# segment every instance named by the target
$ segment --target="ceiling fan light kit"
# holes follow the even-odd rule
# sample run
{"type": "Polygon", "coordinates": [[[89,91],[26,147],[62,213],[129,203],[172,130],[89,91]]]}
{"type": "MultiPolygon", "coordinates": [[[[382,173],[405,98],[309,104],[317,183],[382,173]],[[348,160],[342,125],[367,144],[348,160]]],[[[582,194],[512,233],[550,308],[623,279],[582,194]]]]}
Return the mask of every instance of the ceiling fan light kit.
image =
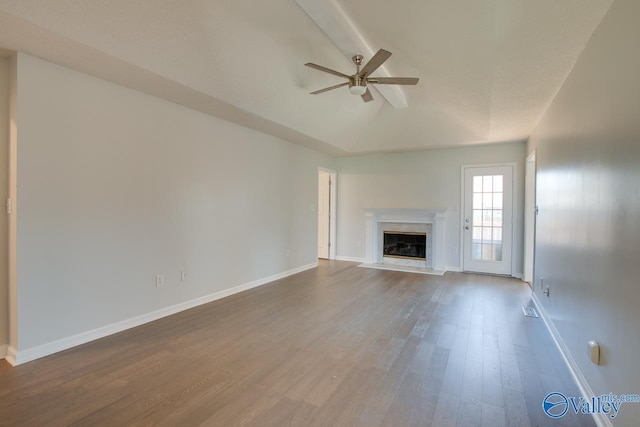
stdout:
{"type": "Polygon", "coordinates": [[[361,96],[365,94],[367,90],[368,89],[364,86],[351,86],[349,89],[349,90],[352,95],[356,95],[361,96]]]}
{"type": "Polygon", "coordinates": [[[355,83],[350,83],[349,86],[349,91],[352,95],[356,95],[361,96],[365,94],[367,90],[367,89],[366,85],[362,84],[359,85],[355,83]]]}
{"type": "Polygon", "coordinates": [[[381,48],[362,69],[360,69],[363,59],[363,55],[356,55],[351,58],[357,68],[356,73],[350,76],[340,72],[312,63],[305,63],[306,66],[340,77],[348,79],[348,82],[332,86],[312,92],[314,95],[348,85],[350,94],[361,96],[364,102],[368,102],[374,100],[366,85],[370,84],[388,84],[411,85],[417,85],[419,78],[397,77],[387,77],[369,78],[369,75],[383,64],[391,55],[391,53],[381,48]]]}

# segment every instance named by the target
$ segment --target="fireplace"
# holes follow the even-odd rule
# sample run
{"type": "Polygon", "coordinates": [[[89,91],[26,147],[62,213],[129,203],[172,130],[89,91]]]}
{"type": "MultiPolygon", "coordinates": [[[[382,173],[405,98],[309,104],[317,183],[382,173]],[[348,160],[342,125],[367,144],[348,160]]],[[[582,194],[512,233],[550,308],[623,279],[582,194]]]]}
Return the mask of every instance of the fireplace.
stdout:
{"type": "Polygon", "coordinates": [[[445,271],[444,262],[444,232],[447,209],[369,209],[365,210],[366,220],[366,245],[364,266],[370,265],[377,266],[382,265],[396,269],[407,267],[416,269],[431,270],[441,273],[445,271]],[[403,234],[400,239],[407,239],[401,248],[396,244],[393,250],[389,241],[388,233],[395,234],[403,234]],[[417,241],[419,237],[421,244],[417,241]]]}
{"type": "Polygon", "coordinates": [[[383,244],[383,256],[397,258],[419,260],[426,260],[426,246],[427,234],[418,232],[384,231],[383,244]]]}

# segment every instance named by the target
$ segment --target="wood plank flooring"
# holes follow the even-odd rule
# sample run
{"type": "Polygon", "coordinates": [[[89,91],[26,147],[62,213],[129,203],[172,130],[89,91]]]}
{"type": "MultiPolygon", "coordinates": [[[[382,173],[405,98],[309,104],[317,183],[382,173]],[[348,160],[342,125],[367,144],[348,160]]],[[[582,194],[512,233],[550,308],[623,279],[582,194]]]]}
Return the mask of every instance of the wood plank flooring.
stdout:
{"type": "Polygon", "coordinates": [[[530,303],[530,289],[517,279],[457,273],[434,276],[359,268],[352,262],[321,261],[315,269],[14,368],[0,360],[0,426],[297,426],[450,426],[477,427],[595,426],[591,417],[569,413],[559,420],[552,420],[542,412],[542,398],[553,390],[577,397],[577,390],[541,319],[523,317],[520,307],[530,303]]]}

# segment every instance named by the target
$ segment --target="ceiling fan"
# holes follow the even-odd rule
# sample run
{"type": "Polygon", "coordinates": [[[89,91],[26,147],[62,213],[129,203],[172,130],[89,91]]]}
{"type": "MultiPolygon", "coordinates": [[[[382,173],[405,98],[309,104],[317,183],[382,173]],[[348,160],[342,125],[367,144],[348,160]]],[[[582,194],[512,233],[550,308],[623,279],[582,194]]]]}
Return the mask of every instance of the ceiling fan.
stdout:
{"type": "Polygon", "coordinates": [[[350,93],[354,95],[360,95],[365,103],[374,100],[367,86],[369,84],[383,84],[416,85],[420,78],[398,77],[369,77],[371,73],[381,66],[391,55],[391,52],[381,49],[360,69],[363,59],[363,55],[356,55],[351,58],[357,68],[356,73],[350,76],[340,72],[312,63],[307,63],[304,65],[312,68],[331,74],[348,79],[348,82],[332,86],[312,92],[310,93],[315,95],[348,85],[350,93]]]}

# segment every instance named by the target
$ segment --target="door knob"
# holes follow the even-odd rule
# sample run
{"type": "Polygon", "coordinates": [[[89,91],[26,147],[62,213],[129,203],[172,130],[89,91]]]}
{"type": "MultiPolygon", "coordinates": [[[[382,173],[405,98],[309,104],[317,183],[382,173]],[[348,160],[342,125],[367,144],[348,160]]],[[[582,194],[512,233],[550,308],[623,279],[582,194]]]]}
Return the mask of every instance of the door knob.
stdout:
{"type": "Polygon", "coordinates": [[[463,227],[466,229],[464,230],[468,230],[471,228],[468,226],[463,227]]]}

